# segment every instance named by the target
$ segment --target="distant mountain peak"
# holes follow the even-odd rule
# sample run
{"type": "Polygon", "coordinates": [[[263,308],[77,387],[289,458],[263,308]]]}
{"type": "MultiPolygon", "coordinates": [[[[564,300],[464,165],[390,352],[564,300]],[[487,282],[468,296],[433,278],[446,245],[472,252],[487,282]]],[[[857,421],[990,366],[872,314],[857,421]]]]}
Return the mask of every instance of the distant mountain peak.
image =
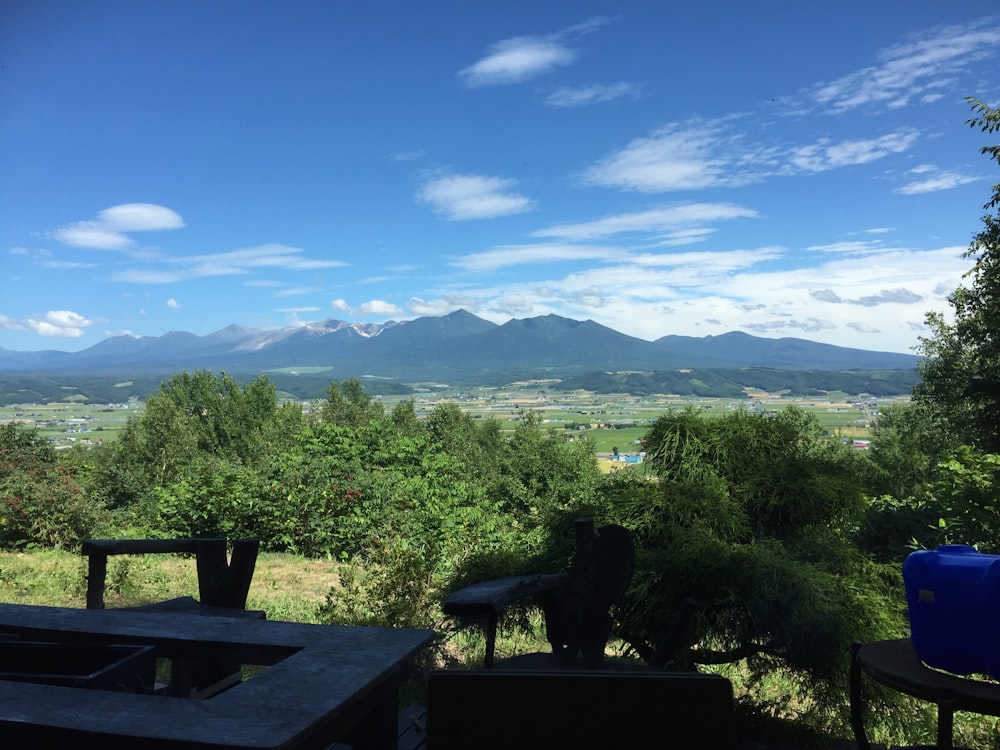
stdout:
{"type": "Polygon", "coordinates": [[[444,316],[380,323],[354,323],[333,318],[275,330],[260,330],[231,325],[204,337],[177,330],[155,337],[115,336],[79,352],[19,352],[0,349],[0,372],[170,373],[198,368],[248,374],[298,367],[320,367],[335,373],[336,378],[375,376],[415,382],[428,380],[474,382],[511,376],[561,376],[591,372],[763,367],[794,370],[913,369],[919,360],[918,356],[838,347],[800,339],[766,339],[737,331],[706,337],[666,336],[652,342],[626,335],[588,319],[580,321],[553,314],[509,321],[500,326],[461,308],[444,316]]]}

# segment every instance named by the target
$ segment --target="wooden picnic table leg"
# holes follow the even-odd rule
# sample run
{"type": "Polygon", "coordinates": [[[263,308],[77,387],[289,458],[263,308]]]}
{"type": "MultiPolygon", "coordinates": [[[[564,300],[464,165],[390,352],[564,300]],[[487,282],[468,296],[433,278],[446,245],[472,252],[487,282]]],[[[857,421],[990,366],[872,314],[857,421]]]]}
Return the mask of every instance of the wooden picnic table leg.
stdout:
{"type": "Polygon", "coordinates": [[[353,750],[396,750],[398,746],[398,687],[394,684],[383,688],[368,697],[367,711],[351,732],[350,744],[353,750]]]}
{"type": "Polygon", "coordinates": [[[867,736],[864,725],[864,714],[861,691],[862,669],[858,654],[862,645],[859,641],[851,644],[851,655],[849,679],[850,720],[857,744],[861,750],[872,750],[867,736]]]}

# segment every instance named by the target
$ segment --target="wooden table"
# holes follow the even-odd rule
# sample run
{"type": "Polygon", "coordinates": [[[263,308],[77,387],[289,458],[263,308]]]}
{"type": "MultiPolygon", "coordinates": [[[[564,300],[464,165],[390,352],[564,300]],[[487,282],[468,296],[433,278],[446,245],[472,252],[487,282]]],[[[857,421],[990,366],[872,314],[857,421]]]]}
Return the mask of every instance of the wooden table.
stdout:
{"type": "Polygon", "coordinates": [[[953,748],[953,716],[955,711],[966,711],[985,715],[1000,716],[1000,684],[972,678],[962,677],[928,667],[917,656],[909,638],[861,644],[853,643],[850,673],[850,690],[851,720],[856,739],[861,750],[869,750],[870,746],[865,732],[861,683],[861,673],[895,690],[935,704],[938,708],[937,743],[934,747],[943,750],[953,748]]]}
{"type": "Polygon", "coordinates": [[[81,643],[153,644],[162,656],[172,659],[195,659],[226,654],[245,664],[270,665],[265,671],[214,697],[205,700],[103,691],[0,680],[0,746],[59,746],[108,750],[131,748],[203,750],[229,748],[325,748],[335,741],[349,742],[357,750],[395,748],[398,689],[415,655],[433,640],[432,630],[332,626],[144,612],[132,610],[92,610],[0,604],[0,638],[81,643]]]}

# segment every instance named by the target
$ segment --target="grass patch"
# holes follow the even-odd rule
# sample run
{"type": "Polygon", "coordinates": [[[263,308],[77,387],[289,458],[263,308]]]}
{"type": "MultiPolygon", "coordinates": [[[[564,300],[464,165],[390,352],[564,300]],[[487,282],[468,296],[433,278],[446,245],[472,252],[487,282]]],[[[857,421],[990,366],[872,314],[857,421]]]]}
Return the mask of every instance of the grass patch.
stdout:
{"type": "MultiPolygon", "coordinates": [[[[309,623],[319,622],[317,613],[329,590],[338,583],[337,563],[283,554],[263,553],[258,558],[246,608],[265,610],[268,619],[309,623]]],[[[23,552],[0,552],[0,601],[7,603],[84,608],[86,603],[86,560],[79,554],[58,550],[23,552]]],[[[106,582],[105,604],[108,608],[140,605],[181,596],[198,596],[196,565],[193,557],[151,554],[132,556],[113,556],[109,558],[106,582]]]]}

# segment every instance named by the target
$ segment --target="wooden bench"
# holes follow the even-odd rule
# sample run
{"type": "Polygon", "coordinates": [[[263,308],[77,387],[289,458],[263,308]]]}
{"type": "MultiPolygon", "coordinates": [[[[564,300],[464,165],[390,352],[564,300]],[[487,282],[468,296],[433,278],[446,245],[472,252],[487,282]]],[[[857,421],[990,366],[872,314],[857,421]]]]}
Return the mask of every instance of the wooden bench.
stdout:
{"type": "Polygon", "coordinates": [[[224,538],[178,538],[174,539],[89,539],[82,542],[82,554],[88,558],[87,591],[87,609],[103,609],[107,570],[107,557],[115,555],[127,555],[169,553],[195,555],[199,586],[199,604],[208,606],[244,610],[259,549],[259,539],[241,539],[233,541],[232,561],[227,561],[227,544],[224,538]]]}
{"type": "MultiPolygon", "coordinates": [[[[194,554],[199,586],[199,599],[183,596],[149,604],[120,609],[235,618],[266,619],[265,612],[257,610],[247,611],[245,607],[259,549],[259,539],[239,539],[234,541],[231,560],[227,560],[227,541],[220,538],[177,538],[173,539],[87,539],[82,544],[82,554],[88,558],[86,609],[105,609],[104,597],[106,585],[108,556],[120,555],[159,554],[194,554]]],[[[238,683],[242,677],[240,665],[228,659],[211,658],[196,663],[183,660],[173,660],[170,681],[162,691],[174,696],[208,697],[238,683]]]]}
{"type": "Polygon", "coordinates": [[[731,682],[720,676],[697,673],[611,670],[535,672],[479,669],[432,672],[428,683],[426,723],[426,750],[488,750],[572,748],[650,748],[679,747],[709,750],[730,750],[738,747],[731,682]]]}
{"type": "MultiPolygon", "coordinates": [[[[605,647],[612,631],[611,607],[621,601],[633,574],[635,553],[632,535],[626,528],[616,525],[607,525],[595,531],[593,519],[576,519],[575,524],[576,551],[567,572],[558,574],[534,574],[478,583],[454,592],[445,599],[441,608],[446,615],[456,618],[460,624],[475,623],[482,626],[486,635],[485,668],[493,666],[498,623],[503,612],[510,604],[528,597],[540,596],[545,618],[546,636],[551,646],[551,653],[540,659],[536,653],[514,656],[530,669],[545,661],[558,668],[577,666],[596,668],[603,662],[605,647]]],[[[512,659],[507,659],[505,666],[512,666],[512,659]]]]}

